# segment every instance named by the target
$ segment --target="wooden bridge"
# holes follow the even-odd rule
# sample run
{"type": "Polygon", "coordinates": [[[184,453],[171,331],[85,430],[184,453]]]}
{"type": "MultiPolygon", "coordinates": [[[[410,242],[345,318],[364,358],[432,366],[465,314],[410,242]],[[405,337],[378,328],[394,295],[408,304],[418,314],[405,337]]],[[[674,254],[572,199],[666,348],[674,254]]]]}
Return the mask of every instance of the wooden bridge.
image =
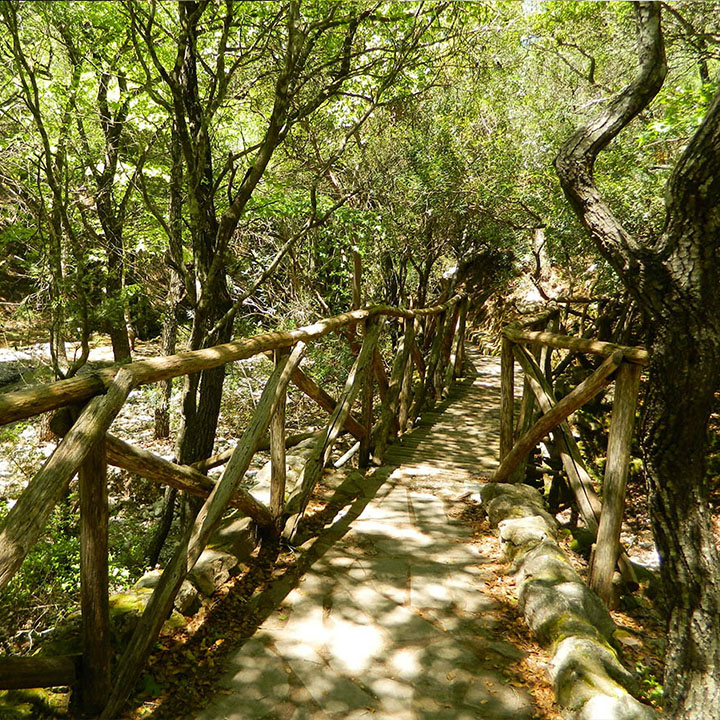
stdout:
{"type": "Polygon", "coordinates": [[[81,657],[0,659],[0,687],[77,686],[87,715],[118,718],[182,585],[228,506],[240,508],[267,536],[280,533],[292,541],[340,432],[356,436],[359,468],[376,467],[357,483],[355,501],[307,551],[308,581],[286,597],[292,608],[289,623],[266,626],[234,656],[223,700],[211,704],[201,717],[265,717],[274,704],[277,717],[315,717],[301,709],[309,694],[318,717],[354,717],[372,711],[404,718],[402,706],[415,707],[421,718],[432,703],[446,704],[431,717],[532,717],[532,700],[478,661],[478,648],[467,638],[478,637],[477,615],[493,605],[482,593],[482,561],[467,543],[467,532],[445,512],[457,498],[474,490],[479,474],[518,481],[529,451],[551,431],[587,527],[599,532],[597,587],[606,593],[618,558],[626,575],[632,575],[617,543],[639,367],[648,361],[644,351],[570,338],[536,329],[551,316],[506,330],[501,364],[465,348],[466,297],[458,295],[441,304],[417,311],[381,306],[349,312],[290,332],[265,334],[200,351],[147,360],[46,386],[0,395],[0,424],[85,402],[53,455],[34,477],[0,529],[0,587],[6,585],[41,532],[49,514],[77,472],[79,479],[84,652],[81,657]],[[115,438],[107,431],[133,387],[199,371],[271,351],[276,363],[249,425],[233,451],[190,467],[173,464],[115,438]],[[130,643],[111,669],[107,582],[107,462],[207,498],[190,533],[181,541],[155,589],[130,643]],[[603,514],[564,419],[617,376],[618,380],[606,480],[613,488],[612,512],[603,514]],[[295,488],[286,493],[284,408],[286,387],[291,380],[331,414],[315,443],[295,488]],[[346,335],[357,355],[340,398],[333,399],[299,368],[306,344],[333,331],[346,335]],[[548,383],[553,347],[609,357],[593,375],[558,403],[548,383]],[[265,506],[239,484],[268,431],[272,466],[271,499],[265,506]],[[388,377],[378,349],[379,332],[390,323],[398,323],[400,334],[388,377]],[[519,416],[515,411],[514,356],[526,371],[519,416]],[[227,463],[220,481],[215,485],[201,470],[227,463]],[[464,627],[464,639],[454,632],[451,642],[440,642],[445,631],[464,627]],[[546,348],[543,359],[524,350],[523,344],[546,348]],[[272,677],[285,678],[277,691],[269,691],[272,677]],[[373,414],[375,387],[382,403],[373,414]],[[357,397],[361,408],[356,419],[351,412],[357,397]],[[244,698],[251,698],[257,711],[250,712],[244,698]],[[232,715],[232,699],[244,709],[232,715]],[[464,366],[468,375],[453,385],[464,366]]]}

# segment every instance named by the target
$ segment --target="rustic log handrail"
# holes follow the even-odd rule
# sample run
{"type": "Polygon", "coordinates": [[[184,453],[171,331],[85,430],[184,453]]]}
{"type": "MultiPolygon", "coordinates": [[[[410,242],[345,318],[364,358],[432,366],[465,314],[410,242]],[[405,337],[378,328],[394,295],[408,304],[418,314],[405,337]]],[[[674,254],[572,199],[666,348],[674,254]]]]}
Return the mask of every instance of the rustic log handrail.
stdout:
{"type": "Polygon", "coordinates": [[[511,475],[524,456],[551,430],[555,428],[569,416],[591,399],[610,382],[610,378],[622,362],[622,351],[617,351],[604,362],[598,369],[566,396],[549,410],[523,435],[515,441],[511,450],[507,453],[500,466],[496,471],[493,478],[497,482],[503,482],[511,475]]]}
{"type": "Polygon", "coordinates": [[[564,335],[549,332],[524,330],[514,325],[504,327],[503,335],[512,342],[526,344],[535,344],[556,349],[565,349],[573,351],[593,354],[608,357],[619,350],[623,352],[625,361],[645,366],[649,363],[649,352],[643,348],[624,346],[607,342],[564,335]]]}
{"type": "MultiPolygon", "coordinates": [[[[529,452],[542,438],[552,431],[557,433],[555,440],[580,512],[587,527],[596,536],[595,561],[591,563],[591,585],[609,607],[616,600],[613,583],[614,567],[618,564],[624,580],[630,585],[636,584],[632,566],[620,543],[620,533],[630,452],[630,445],[641,371],[649,362],[649,353],[642,348],[621,346],[613,343],[564,335],[554,332],[530,329],[528,323],[512,323],[503,329],[501,381],[500,464],[492,479],[497,482],[522,481],[524,477],[524,465],[529,452]],[[607,455],[602,503],[594,490],[566,421],[569,415],[601,390],[610,380],[617,378],[617,382],[607,455]],[[552,394],[550,354],[554,348],[597,355],[607,358],[595,372],[558,403],[552,394]],[[514,362],[517,358],[526,373],[521,417],[516,430],[514,420],[514,362]],[[545,371],[521,345],[533,345],[546,353],[545,371]],[[544,414],[530,428],[528,415],[534,403],[530,398],[532,393],[544,414]]],[[[550,313],[539,320],[550,321],[550,313]]],[[[531,326],[538,326],[535,317],[531,326]]]]}
{"type": "Polygon", "coordinates": [[[83,712],[108,718],[116,716],[172,605],[178,589],[205,546],[226,507],[236,507],[270,535],[283,529],[291,539],[339,434],[347,430],[361,442],[360,466],[371,458],[378,464],[392,435],[403,432],[424,407],[424,394],[439,397],[462,363],[466,297],[460,294],[432,307],[411,310],[382,305],[357,309],[287,332],[269,332],[206,349],[142,360],[67,380],[0,395],[0,425],[72,405],[52,427],[63,439],[43,467],[38,471],[0,526],[0,589],[9,581],[42,531],[50,512],[78,470],[81,476],[81,526],[84,538],[82,563],[84,646],[82,658],[5,658],[0,664],[0,688],[53,685],[60,677],[67,684],[80,684],[83,712]],[[107,431],[131,390],[141,385],[216,367],[263,353],[273,356],[276,364],[247,428],[235,449],[189,465],[180,465],[119,439],[107,431]],[[181,540],[169,565],[165,569],[112,679],[110,673],[109,621],[107,611],[107,511],[105,466],[110,463],[160,483],[206,498],[191,533],[181,540]],[[321,338],[335,331],[352,336],[357,356],[342,393],[336,400],[298,368],[305,342],[321,338]],[[324,430],[287,437],[284,422],[284,405],[287,383],[291,382],[331,415],[324,430]],[[271,450],[270,504],[266,506],[238,484],[259,448],[271,450]],[[284,448],[309,437],[317,438],[295,490],[286,501],[284,448]],[[376,343],[386,317],[405,319],[405,333],[389,379],[376,343]],[[428,363],[413,340],[421,318],[439,316],[436,339],[428,363]],[[376,389],[381,398],[380,419],[373,426],[372,397],[376,389]],[[204,475],[209,468],[228,463],[218,483],[204,475]],[[349,413],[355,399],[360,393],[364,405],[359,422],[349,413]],[[411,392],[415,370],[420,380],[414,403],[411,392]],[[365,324],[365,332],[357,339],[352,325],[365,324]]]}
{"type": "MultiPolygon", "coordinates": [[[[214,368],[268,351],[289,347],[300,341],[305,342],[318,339],[342,328],[379,315],[388,317],[411,318],[438,314],[455,305],[463,296],[457,295],[440,305],[414,310],[381,305],[340,314],[291,331],[283,332],[269,332],[204,349],[136,361],[120,367],[133,375],[134,387],[214,368]]],[[[65,406],[84,402],[108,389],[120,368],[109,368],[97,372],[27,389],[0,394],[0,426],[65,406]]]]}

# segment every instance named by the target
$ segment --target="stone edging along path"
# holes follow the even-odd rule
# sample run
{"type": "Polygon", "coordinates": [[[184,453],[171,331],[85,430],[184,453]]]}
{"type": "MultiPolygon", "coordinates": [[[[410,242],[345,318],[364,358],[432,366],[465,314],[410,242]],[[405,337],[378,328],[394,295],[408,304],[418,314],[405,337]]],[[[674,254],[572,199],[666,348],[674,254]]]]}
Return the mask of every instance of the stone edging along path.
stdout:
{"type": "Polygon", "coordinates": [[[550,674],[557,700],[568,720],[656,720],[660,717],[656,711],[637,700],[638,688],[635,678],[621,663],[613,646],[614,622],[599,597],[584,584],[557,542],[558,523],[545,509],[541,493],[528,485],[489,483],[479,489],[483,507],[493,528],[497,528],[504,555],[512,564],[512,571],[516,576],[518,601],[528,626],[551,652],[550,674]]]}

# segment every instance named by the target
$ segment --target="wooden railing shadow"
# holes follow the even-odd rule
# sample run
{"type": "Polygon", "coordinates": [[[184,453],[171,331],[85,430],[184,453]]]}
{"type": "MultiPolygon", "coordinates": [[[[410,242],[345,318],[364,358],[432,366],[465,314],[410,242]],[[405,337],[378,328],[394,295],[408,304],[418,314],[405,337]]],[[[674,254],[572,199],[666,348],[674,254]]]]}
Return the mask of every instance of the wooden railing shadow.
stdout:
{"type": "Polygon", "coordinates": [[[54,427],[65,438],[33,478],[0,527],[0,590],[8,583],[41,533],[53,509],[77,473],[80,494],[81,596],[83,651],[81,657],[0,657],[0,689],[68,685],[77,690],[82,711],[89,716],[117,718],[171,610],[178,592],[228,507],[236,507],[255,522],[261,537],[295,540],[310,498],[341,432],[348,431],[357,439],[358,466],[381,465],[388,444],[452,383],[463,364],[467,297],[458,294],[440,305],[413,310],[383,306],[351,311],[289,332],[270,332],[206,349],[144,360],[47,385],[0,395],[0,425],[54,410],[54,427]],[[262,353],[272,353],[275,366],[249,423],[235,449],[188,467],[172,463],[117,438],[108,432],[131,391],[138,386],[217,367],[262,353]],[[108,512],[106,468],[108,463],[207,499],[161,575],[135,631],[118,661],[111,668],[108,592],[108,512]],[[288,382],[292,382],[330,413],[328,423],[318,436],[294,490],[286,493],[285,432],[285,401],[288,382]],[[307,344],[334,331],[346,336],[357,355],[339,398],[332,398],[299,368],[307,344]],[[264,505],[242,486],[241,481],[267,433],[272,466],[270,502],[264,505]],[[403,323],[402,334],[396,348],[389,378],[378,350],[378,339],[387,318],[403,323]],[[208,468],[225,464],[225,468],[217,484],[203,474],[208,468]],[[377,421],[373,422],[373,396],[376,382],[381,400],[377,421]],[[415,338],[419,331],[431,344],[426,358],[415,338]],[[359,419],[350,413],[357,397],[362,402],[359,419]]]}

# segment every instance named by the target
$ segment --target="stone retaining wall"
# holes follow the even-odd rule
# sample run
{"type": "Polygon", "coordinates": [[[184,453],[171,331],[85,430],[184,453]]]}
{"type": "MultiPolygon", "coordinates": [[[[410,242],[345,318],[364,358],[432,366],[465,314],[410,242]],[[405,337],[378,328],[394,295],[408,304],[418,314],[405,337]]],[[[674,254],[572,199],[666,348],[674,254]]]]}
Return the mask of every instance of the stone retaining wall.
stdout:
{"type": "Polygon", "coordinates": [[[547,512],[541,494],[529,485],[489,483],[480,487],[480,496],[491,526],[497,528],[505,557],[512,562],[512,570],[516,577],[518,601],[527,623],[542,644],[550,649],[552,658],[550,672],[557,699],[568,720],[656,720],[659,716],[655,711],[637,700],[638,687],[634,677],[621,663],[614,645],[615,624],[599,597],[585,585],[557,542],[558,525],[554,517],[547,512]]]}

